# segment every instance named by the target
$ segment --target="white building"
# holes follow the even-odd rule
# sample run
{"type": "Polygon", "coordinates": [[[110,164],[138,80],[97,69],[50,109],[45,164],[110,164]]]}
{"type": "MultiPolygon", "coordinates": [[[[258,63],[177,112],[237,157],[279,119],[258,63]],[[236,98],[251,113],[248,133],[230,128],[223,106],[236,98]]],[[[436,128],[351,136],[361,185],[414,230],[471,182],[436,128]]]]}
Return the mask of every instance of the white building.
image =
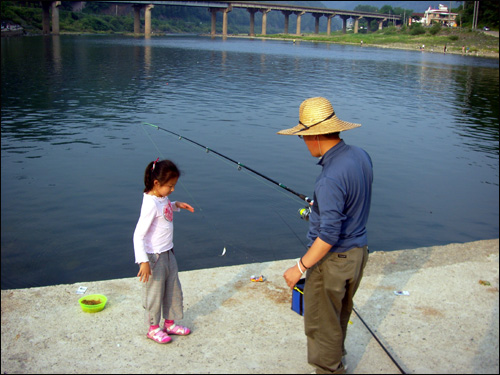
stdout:
{"type": "Polygon", "coordinates": [[[439,5],[438,9],[432,9],[429,5],[429,7],[425,12],[423,17],[420,22],[425,26],[429,26],[435,23],[439,22],[442,26],[446,26],[455,27],[457,26],[456,21],[455,22],[458,13],[451,13],[448,7],[444,5],[440,4],[439,5]]]}

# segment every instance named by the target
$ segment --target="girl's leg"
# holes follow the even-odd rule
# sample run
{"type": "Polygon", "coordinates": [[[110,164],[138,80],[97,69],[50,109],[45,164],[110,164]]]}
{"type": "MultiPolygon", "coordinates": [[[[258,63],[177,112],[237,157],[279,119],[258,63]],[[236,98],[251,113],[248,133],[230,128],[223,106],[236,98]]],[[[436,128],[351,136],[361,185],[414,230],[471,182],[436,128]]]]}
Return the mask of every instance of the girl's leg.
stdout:
{"type": "Polygon", "coordinates": [[[161,329],[159,325],[161,314],[162,301],[165,291],[165,272],[166,268],[163,264],[164,260],[161,254],[148,254],[150,264],[152,273],[148,281],[144,286],[143,303],[145,310],[146,320],[149,327],[147,337],[158,343],[163,344],[170,342],[172,340],[165,331],[161,329]]]}
{"type": "Polygon", "coordinates": [[[161,255],[157,254],[148,254],[148,256],[152,273],[147,283],[144,283],[143,288],[143,306],[145,310],[145,319],[148,326],[155,326],[160,324],[162,302],[165,291],[165,275],[164,268],[159,265],[161,255]]]}
{"type": "Polygon", "coordinates": [[[168,264],[168,273],[165,286],[166,290],[163,308],[163,313],[165,321],[165,331],[170,334],[185,335],[190,334],[190,329],[186,327],[180,326],[175,324],[174,320],[178,320],[183,318],[183,297],[181,285],[178,276],[178,266],[173,251],[167,251],[169,259],[168,264]]]}
{"type": "Polygon", "coordinates": [[[183,318],[183,295],[178,273],[178,268],[176,260],[172,250],[165,252],[169,255],[165,255],[168,259],[168,263],[165,282],[165,292],[163,302],[163,318],[167,320],[179,320],[183,318]]]}

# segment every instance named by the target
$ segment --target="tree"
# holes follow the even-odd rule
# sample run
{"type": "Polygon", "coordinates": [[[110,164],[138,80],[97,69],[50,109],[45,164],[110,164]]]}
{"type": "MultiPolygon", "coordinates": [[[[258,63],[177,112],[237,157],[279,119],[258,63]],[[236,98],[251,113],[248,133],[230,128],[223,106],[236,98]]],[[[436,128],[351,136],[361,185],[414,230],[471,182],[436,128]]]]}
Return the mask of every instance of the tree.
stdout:
{"type": "Polygon", "coordinates": [[[100,13],[110,8],[111,4],[109,3],[100,3],[90,2],[86,2],[86,5],[83,11],[87,13],[99,14],[100,13]]]}
{"type": "Polygon", "coordinates": [[[384,5],[381,9],[380,7],[380,13],[383,14],[395,14],[393,9],[392,6],[388,5],[384,5]]]}
{"type": "MultiPolygon", "coordinates": [[[[479,1],[479,8],[477,17],[478,21],[478,27],[487,26],[495,28],[498,28],[499,24],[499,17],[498,17],[500,9],[499,3],[495,1],[479,1]]],[[[465,1],[465,7],[460,6],[458,10],[462,18],[462,26],[467,27],[471,27],[473,22],[474,8],[474,1],[465,1]]]]}
{"type": "Polygon", "coordinates": [[[366,5],[357,5],[354,10],[356,11],[363,12],[378,13],[379,11],[377,7],[376,6],[366,5]]]}

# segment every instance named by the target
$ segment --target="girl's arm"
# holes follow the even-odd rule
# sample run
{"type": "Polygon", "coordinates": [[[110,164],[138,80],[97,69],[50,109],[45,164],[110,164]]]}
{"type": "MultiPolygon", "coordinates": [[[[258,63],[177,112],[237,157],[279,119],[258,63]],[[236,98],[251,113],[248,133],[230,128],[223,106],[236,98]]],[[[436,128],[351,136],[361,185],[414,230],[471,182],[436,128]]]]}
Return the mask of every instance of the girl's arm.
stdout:
{"type": "Polygon", "coordinates": [[[153,201],[143,200],[143,204],[141,208],[140,216],[134,232],[133,239],[134,248],[135,256],[135,263],[141,264],[149,261],[146,252],[145,237],[152,223],[155,218],[157,213],[156,208],[153,201]]]}
{"type": "Polygon", "coordinates": [[[137,273],[137,277],[140,277],[140,281],[143,281],[144,283],[148,282],[149,278],[149,277],[152,273],[150,267],[149,262],[144,262],[140,264],[140,269],[138,275],[137,273]]]}
{"type": "Polygon", "coordinates": [[[175,206],[180,209],[185,209],[191,212],[194,212],[194,208],[190,205],[187,203],[177,201],[173,203],[175,204],[175,206]]]}

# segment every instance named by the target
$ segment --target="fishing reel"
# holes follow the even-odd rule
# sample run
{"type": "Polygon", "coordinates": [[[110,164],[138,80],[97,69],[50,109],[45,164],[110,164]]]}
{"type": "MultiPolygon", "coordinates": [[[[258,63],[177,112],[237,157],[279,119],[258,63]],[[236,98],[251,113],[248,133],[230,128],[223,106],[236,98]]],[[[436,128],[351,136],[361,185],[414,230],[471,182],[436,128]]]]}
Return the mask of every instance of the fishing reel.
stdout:
{"type": "Polygon", "coordinates": [[[311,207],[309,206],[305,206],[307,207],[301,208],[298,211],[300,218],[306,221],[310,220],[309,219],[309,216],[311,212],[311,207]]]}

